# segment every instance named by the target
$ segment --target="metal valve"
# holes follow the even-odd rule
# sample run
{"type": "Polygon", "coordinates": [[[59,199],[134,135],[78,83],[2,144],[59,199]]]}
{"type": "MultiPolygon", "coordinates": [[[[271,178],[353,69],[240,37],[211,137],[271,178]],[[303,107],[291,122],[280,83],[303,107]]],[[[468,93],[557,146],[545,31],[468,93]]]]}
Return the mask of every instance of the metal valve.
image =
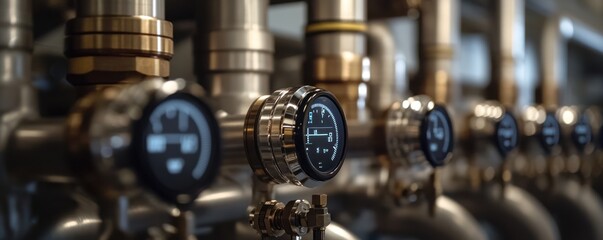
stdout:
{"type": "Polygon", "coordinates": [[[437,104],[430,97],[423,95],[411,97],[402,101],[395,102],[389,109],[384,129],[388,157],[390,164],[389,168],[390,188],[394,197],[394,202],[398,204],[408,200],[415,201],[420,197],[425,197],[430,206],[430,211],[432,215],[436,200],[441,190],[438,179],[438,172],[437,168],[444,165],[451,159],[454,139],[452,122],[445,107],[437,104]]]}
{"type": "Polygon", "coordinates": [[[319,195],[313,195],[311,204],[306,200],[295,200],[291,201],[286,204],[273,200],[263,202],[253,209],[249,216],[251,226],[262,235],[262,239],[280,237],[287,233],[293,239],[299,239],[311,230],[313,233],[313,239],[317,240],[325,239],[325,229],[330,224],[331,220],[327,207],[327,194],[321,194],[319,195]]]}

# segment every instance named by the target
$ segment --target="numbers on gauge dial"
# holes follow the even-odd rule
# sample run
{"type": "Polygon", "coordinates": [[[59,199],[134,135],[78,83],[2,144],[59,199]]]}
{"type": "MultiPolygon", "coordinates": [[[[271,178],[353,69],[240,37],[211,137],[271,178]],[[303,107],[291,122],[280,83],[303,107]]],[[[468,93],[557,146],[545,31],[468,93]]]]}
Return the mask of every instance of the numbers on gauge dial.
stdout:
{"type": "Polygon", "coordinates": [[[339,164],[340,159],[343,146],[343,127],[342,116],[338,109],[330,98],[322,96],[311,102],[304,121],[304,146],[307,158],[316,170],[323,172],[329,172],[334,170],[339,164]]]}
{"type": "Polygon", "coordinates": [[[159,182],[168,187],[178,189],[182,187],[193,185],[205,174],[210,160],[211,148],[211,139],[209,125],[208,121],[201,111],[198,106],[191,102],[183,99],[169,99],[159,104],[152,112],[149,119],[150,123],[145,130],[146,152],[146,158],[153,174],[159,182]]]}

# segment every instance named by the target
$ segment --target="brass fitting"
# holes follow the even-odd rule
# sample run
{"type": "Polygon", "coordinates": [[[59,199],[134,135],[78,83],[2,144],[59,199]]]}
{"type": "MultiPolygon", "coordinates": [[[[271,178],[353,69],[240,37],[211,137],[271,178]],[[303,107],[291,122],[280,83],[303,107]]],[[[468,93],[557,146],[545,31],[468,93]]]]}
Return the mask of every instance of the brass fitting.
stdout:
{"type": "Polygon", "coordinates": [[[88,85],[109,84],[138,82],[147,77],[169,77],[169,61],[173,54],[173,28],[171,22],[148,16],[123,16],[103,15],[101,16],[92,16],[78,17],[69,21],[67,25],[65,44],[65,55],[69,58],[68,81],[75,86],[88,85]]]}
{"type": "Polygon", "coordinates": [[[268,237],[279,237],[285,234],[292,236],[305,236],[311,228],[313,232],[313,239],[324,239],[324,232],[326,227],[330,224],[331,220],[327,207],[327,194],[312,195],[312,204],[305,200],[294,200],[284,204],[275,200],[265,201],[251,211],[249,218],[250,224],[257,232],[261,234],[263,238],[268,237]]]}

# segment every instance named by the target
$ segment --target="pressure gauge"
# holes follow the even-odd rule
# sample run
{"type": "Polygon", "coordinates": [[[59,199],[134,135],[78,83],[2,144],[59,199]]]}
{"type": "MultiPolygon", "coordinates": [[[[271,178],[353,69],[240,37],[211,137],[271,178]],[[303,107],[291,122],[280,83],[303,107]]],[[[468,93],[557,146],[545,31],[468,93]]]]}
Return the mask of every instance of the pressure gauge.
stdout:
{"type": "Polygon", "coordinates": [[[523,113],[524,134],[531,139],[536,139],[540,146],[541,146],[545,153],[550,154],[558,148],[561,138],[561,130],[560,125],[554,113],[547,110],[540,106],[529,106],[523,113]]]}
{"type": "Polygon", "coordinates": [[[504,156],[513,150],[518,146],[518,138],[519,132],[517,123],[513,115],[506,111],[505,110],[502,116],[496,123],[495,128],[494,141],[500,153],[504,156]]]}
{"type": "Polygon", "coordinates": [[[577,149],[582,152],[585,151],[586,147],[592,143],[593,138],[593,134],[592,130],[588,116],[584,114],[580,114],[571,132],[571,137],[577,149]]]}
{"type": "Polygon", "coordinates": [[[308,86],[297,88],[290,88],[276,91],[272,95],[260,97],[252,105],[246,117],[245,126],[245,145],[250,164],[256,174],[264,181],[278,183],[290,183],[312,187],[335,176],[340,169],[344,159],[347,135],[347,127],[344,114],[335,97],[327,91],[308,86]]]}
{"type": "Polygon", "coordinates": [[[217,122],[207,104],[202,101],[202,89],[194,83],[181,80],[166,81],[159,79],[154,79],[121,89],[111,88],[89,96],[80,101],[74,112],[69,118],[69,134],[77,144],[71,149],[71,153],[76,157],[74,163],[92,189],[101,194],[121,194],[144,189],[165,200],[177,204],[187,204],[194,200],[201,190],[210,184],[218,172],[219,162],[219,135],[217,122]]]}
{"type": "Polygon", "coordinates": [[[475,106],[473,113],[470,118],[470,122],[469,127],[474,141],[478,141],[483,139],[491,142],[496,148],[501,156],[505,156],[518,147],[519,129],[515,117],[509,112],[500,103],[493,101],[486,101],[475,106]]]}
{"type": "Polygon", "coordinates": [[[389,110],[385,130],[385,134],[387,141],[387,148],[391,160],[404,166],[411,168],[419,168],[436,167],[444,165],[452,156],[452,152],[454,139],[452,123],[448,113],[445,107],[435,104],[428,96],[420,95],[422,96],[415,96],[399,102],[395,102],[389,110]]]}
{"type": "Polygon", "coordinates": [[[576,107],[570,107],[566,106],[559,109],[557,113],[557,116],[559,120],[563,131],[568,138],[564,141],[564,149],[568,150],[573,149],[579,153],[586,153],[593,150],[593,131],[588,114],[585,114],[576,107]]]}

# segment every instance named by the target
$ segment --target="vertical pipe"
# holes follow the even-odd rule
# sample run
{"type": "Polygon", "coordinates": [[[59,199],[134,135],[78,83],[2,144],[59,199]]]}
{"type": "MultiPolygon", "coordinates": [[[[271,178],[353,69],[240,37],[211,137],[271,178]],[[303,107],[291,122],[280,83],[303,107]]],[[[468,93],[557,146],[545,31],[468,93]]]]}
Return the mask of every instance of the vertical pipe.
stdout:
{"type": "Polygon", "coordinates": [[[452,87],[453,83],[452,74],[452,63],[454,52],[456,34],[458,33],[459,29],[457,14],[458,0],[423,0],[420,7],[419,54],[420,67],[418,83],[415,88],[419,94],[425,94],[433,98],[436,103],[449,103],[452,99],[452,87]]]}
{"type": "Polygon", "coordinates": [[[401,85],[405,84],[406,79],[400,79],[400,75],[397,72],[399,65],[396,58],[396,47],[394,38],[387,21],[369,21],[367,31],[367,51],[370,61],[370,67],[371,79],[369,82],[369,87],[368,104],[373,113],[373,116],[377,116],[389,108],[394,101],[401,97],[404,93],[400,91],[401,85]]]}
{"type": "Polygon", "coordinates": [[[536,90],[536,103],[542,104],[546,109],[556,109],[561,103],[561,89],[565,89],[567,78],[567,70],[566,53],[567,49],[566,44],[566,40],[561,30],[562,20],[559,16],[554,16],[548,18],[544,26],[541,41],[540,57],[541,65],[540,63],[541,80],[536,90]]]}
{"type": "Polygon", "coordinates": [[[31,88],[31,54],[33,46],[32,21],[32,9],[30,0],[0,0],[0,116],[4,113],[20,110],[26,110],[35,108],[35,97],[31,88]]]}
{"type": "Polygon", "coordinates": [[[504,106],[509,109],[515,106],[517,98],[516,69],[516,65],[519,59],[523,58],[525,37],[524,36],[524,0],[498,0],[494,2],[492,15],[495,27],[490,37],[490,49],[491,67],[492,71],[490,84],[488,86],[486,95],[488,99],[497,100],[504,106]]]}
{"type": "Polygon", "coordinates": [[[195,42],[195,64],[197,68],[196,74],[200,83],[209,91],[217,110],[221,110],[229,114],[245,114],[255,99],[263,95],[269,94],[269,77],[273,70],[273,57],[274,47],[273,38],[267,28],[267,12],[269,0],[207,0],[198,2],[197,24],[198,30],[195,42]]]}
{"type": "Polygon", "coordinates": [[[368,78],[366,51],[366,22],[366,0],[308,0],[306,35],[306,43],[305,82],[330,91],[337,97],[348,119],[360,119],[364,113],[366,101],[367,89],[365,82],[368,78]]]}

